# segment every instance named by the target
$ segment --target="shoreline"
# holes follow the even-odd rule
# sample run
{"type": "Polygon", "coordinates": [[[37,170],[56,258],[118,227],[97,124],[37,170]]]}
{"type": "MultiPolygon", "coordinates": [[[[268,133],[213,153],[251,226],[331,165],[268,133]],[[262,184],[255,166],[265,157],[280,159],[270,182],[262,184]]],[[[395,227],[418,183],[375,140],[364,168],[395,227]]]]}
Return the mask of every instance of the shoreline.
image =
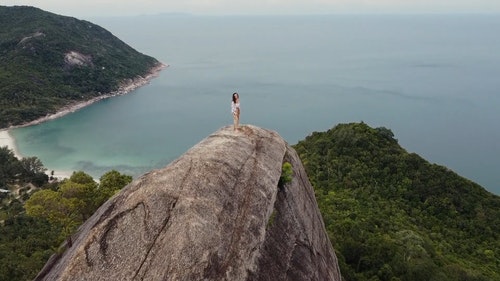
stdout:
{"type": "MultiPolygon", "coordinates": [[[[11,134],[8,129],[0,129],[0,147],[5,147],[5,146],[9,149],[14,152],[14,156],[18,159],[20,160],[25,157],[23,155],[19,153],[15,140],[15,139],[11,134]]],[[[44,166],[47,170],[45,172],[49,177],[52,176],[59,180],[60,180],[71,177],[71,176],[73,172],[68,171],[64,170],[56,170],[50,169],[46,167],[44,166]],[[52,171],[54,172],[53,175],[52,175],[52,171]]]]}
{"type": "Polygon", "coordinates": [[[23,158],[23,157],[19,152],[16,145],[15,140],[12,136],[9,131],[9,129],[1,129],[0,132],[0,147],[2,147],[6,146],[11,150],[13,151],[16,158],[19,159],[23,158]]]}
{"type": "Polygon", "coordinates": [[[86,101],[78,102],[73,103],[63,107],[55,113],[46,115],[46,116],[37,119],[24,124],[11,126],[7,128],[0,129],[1,130],[9,130],[17,128],[26,127],[40,124],[41,123],[59,118],[71,113],[75,112],[83,108],[93,104],[99,101],[113,97],[127,94],[133,91],[142,86],[147,84],[154,78],[158,77],[161,70],[169,66],[168,64],[164,64],[160,62],[159,64],[151,68],[147,75],[143,76],[137,76],[137,77],[124,80],[119,86],[118,90],[96,97],[86,101]]]}
{"type": "MultiPolygon", "coordinates": [[[[164,64],[160,62],[156,66],[152,67],[148,73],[144,76],[137,76],[137,77],[124,80],[119,86],[118,90],[96,97],[86,101],[73,103],[62,108],[55,113],[54,113],[20,125],[11,126],[7,128],[0,128],[0,147],[6,146],[13,151],[16,158],[20,160],[25,157],[18,150],[15,138],[11,135],[10,130],[17,128],[26,127],[36,125],[65,116],[66,115],[77,111],[83,108],[91,105],[99,101],[113,97],[127,94],[137,89],[138,88],[147,84],[153,79],[159,76],[159,73],[165,68],[169,66],[168,64],[164,64]]],[[[50,176],[52,171],[54,172],[54,178],[62,179],[70,177],[73,172],[58,170],[54,170],[44,167],[47,169],[46,174],[50,176]]]]}
{"type": "MultiPolygon", "coordinates": [[[[21,154],[19,153],[15,140],[15,139],[10,133],[8,129],[0,129],[0,147],[5,147],[5,146],[12,151],[13,151],[15,157],[20,160],[25,157],[21,154]]],[[[51,176],[56,179],[61,180],[71,177],[71,176],[73,172],[58,170],[48,169],[45,165],[43,166],[47,169],[45,172],[49,177],[51,176]],[[53,170],[53,174],[52,176],[52,172],[53,170]]]]}

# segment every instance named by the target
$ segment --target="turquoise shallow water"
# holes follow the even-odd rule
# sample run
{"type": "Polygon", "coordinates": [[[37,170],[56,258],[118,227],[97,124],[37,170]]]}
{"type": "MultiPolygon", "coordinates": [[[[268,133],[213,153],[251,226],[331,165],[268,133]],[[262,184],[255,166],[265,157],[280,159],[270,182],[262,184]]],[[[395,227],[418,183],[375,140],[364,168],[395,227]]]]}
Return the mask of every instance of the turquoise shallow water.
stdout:
{"type": "Polygon", "coordinates": [[[384,126],[391,129],[402,146],[434,163],[444,165],[500,195],[500,132],[498,128],[500,96],[500,15],[452,16],[448,15],[390,16],[337,16],[239,17],[155,16],[91,19],[140,51],[153,56],[170,66],[149,84],[127,95],[106,100],[59,119],[35,126],[13,130],[21,154],[39,156],[50,170],[83,170],[96,177],[113,168],[136,176],[167,164],[214,131],[231,123],[230,98],[233,91],[240,92],[242,107],[242,123],[249,123],[277,131],[292,145],[314,131],[324,131],[339,123],[363,121],[373,127],[384,126]]]}

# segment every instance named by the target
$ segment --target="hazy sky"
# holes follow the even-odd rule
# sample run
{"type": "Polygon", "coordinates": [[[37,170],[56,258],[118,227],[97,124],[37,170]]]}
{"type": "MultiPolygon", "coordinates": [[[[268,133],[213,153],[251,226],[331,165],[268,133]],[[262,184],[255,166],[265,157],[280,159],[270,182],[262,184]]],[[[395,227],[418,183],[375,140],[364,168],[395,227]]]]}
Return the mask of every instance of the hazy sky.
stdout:
{"type": "Polygon", "coordinates": [[[500,0],[0,0],[0,5],[10,6],[15,5],[25,5],[34,6],[58,14],[77,17],[135,15],[167,13],[219,14],[316,14],[339,13],[464,13],[500,12],[500,0]]]}

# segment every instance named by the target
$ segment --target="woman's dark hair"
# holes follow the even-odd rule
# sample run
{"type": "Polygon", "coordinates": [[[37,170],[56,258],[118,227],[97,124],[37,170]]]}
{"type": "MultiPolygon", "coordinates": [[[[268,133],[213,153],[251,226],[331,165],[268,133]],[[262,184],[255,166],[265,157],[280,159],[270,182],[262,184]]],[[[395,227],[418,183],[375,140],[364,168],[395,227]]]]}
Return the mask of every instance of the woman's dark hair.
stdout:
{"type": "Polygon", "coordinates": [[[240,96],[239,95],[236,91],[235,93],[233,93],[232,97],[232,101],[235,102],[236,102],[236,95],[240,96]]]}

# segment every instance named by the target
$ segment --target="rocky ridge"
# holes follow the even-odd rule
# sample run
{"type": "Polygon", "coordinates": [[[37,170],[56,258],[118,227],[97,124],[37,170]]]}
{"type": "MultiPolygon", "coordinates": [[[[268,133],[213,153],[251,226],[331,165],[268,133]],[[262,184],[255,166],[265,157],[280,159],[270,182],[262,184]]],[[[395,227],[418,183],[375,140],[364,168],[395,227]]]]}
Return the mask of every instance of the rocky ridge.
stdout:
{"type": "Polygon", "coordinates": [[[247,124],[238,131],[233,131],[232,126],[225,127],[210,135],[163,169],[155,170],[137,179],[108,201],[87,221],[83,224],[72,238],[72,246],[66,245],[62,253],[51,258],[35,280],[288,280],[341,280],[337,259],[326,233],[313,191],[297,153],[277,133],[247,124]],[[292,181],[278,188],[283,162],[291,163],[293,171],[292,181]]]}

